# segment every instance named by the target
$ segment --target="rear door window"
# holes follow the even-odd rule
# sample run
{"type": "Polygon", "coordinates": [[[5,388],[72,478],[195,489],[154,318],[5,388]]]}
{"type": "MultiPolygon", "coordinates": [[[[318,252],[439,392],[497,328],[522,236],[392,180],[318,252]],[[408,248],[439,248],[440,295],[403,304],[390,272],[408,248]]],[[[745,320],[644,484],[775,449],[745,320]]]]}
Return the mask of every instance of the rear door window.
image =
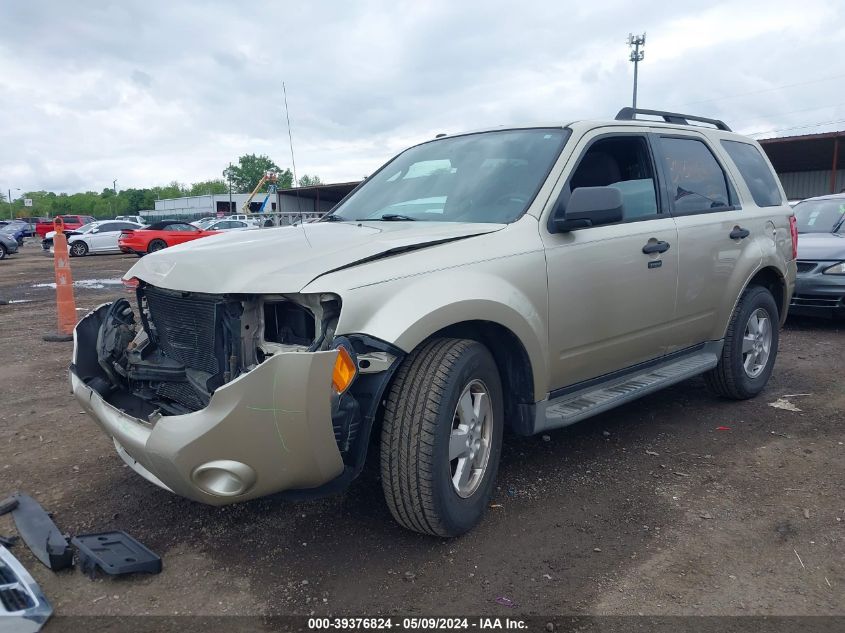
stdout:
{"type": "Polygon", "coordinates": [[[726,176],[722,168],[711,151],[703,141],[693,138],[661,136],[660,143],[663,163],[666,174],[669,198],[673,206],[673,212],[678,215],[723,211],[731,208],[731,198],[726,176]]]}
{"type": "Polygon", "coordinates": [[[760,207],[779,206],[783,201],[776,181],[771,169],[757,147],[750,144],[737,141],[722,140],[722,145],[739,170],[749,189],[756,205],[760,207]]]}

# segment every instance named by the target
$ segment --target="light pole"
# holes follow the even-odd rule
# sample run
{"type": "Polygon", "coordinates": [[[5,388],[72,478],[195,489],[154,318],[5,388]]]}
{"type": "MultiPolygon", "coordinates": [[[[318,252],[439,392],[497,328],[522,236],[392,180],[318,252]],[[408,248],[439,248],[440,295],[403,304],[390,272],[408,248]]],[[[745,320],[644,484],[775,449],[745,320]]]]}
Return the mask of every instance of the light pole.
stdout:
{"type": "Polygon", "coordinates": [[[21,189],[20,188],[10,188],[8,191],[8,198],[10,213],[10,220],[13,220],[13,210],[11,192],[13,189],[16,191],[21,191],[21,189]]]}
{"type": "Polygon", "coordinates": [[[645,51],[641,50],[646,41],[646,32],[641,35],[633,35],[629,33],[628,42],[629,47],[633,48],[628,59],[634,63],[633,100],[633,109],[636,110],[637,102],[638,63],[643,60],[645,51]]]}

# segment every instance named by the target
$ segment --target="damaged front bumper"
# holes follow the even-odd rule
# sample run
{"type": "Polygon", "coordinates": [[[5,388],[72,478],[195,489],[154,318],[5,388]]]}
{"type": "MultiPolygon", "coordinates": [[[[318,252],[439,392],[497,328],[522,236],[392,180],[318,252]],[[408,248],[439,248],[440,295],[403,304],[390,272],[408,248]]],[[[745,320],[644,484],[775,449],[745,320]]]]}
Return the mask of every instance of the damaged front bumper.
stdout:
{"type": "Polygon", "coordinates": [[[73,393],[84,408],[113,440],[119,454],[136,472],[157,485],[190,499],[214,505],[222,505],[279,492],[317,488],[337,478],[344,471],[344,463],[333,432],[331,386],[337,350],[306,352],[296,351],[275,353],[253,368],[217,388],[204,408],[180,415],[163,415],[158,410],[145,417],[130,414],[131,406],[117,394],[101,393],[96,378],[101,375],[96,357],[100,327],[110,306],[105,304],[81,320],[74,331],[74,349],[70,377],[73,393]]]}

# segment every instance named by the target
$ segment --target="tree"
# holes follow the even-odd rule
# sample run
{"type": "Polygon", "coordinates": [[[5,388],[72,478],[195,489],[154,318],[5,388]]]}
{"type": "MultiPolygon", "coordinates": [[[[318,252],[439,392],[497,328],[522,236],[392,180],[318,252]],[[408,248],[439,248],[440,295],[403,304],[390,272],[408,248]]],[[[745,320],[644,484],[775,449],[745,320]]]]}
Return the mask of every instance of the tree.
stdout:
{"type": "Polygon", "coordinates": [[[276,172],[279,176],[278,187],[283,188],[291,188],[292,176],[289,169],[282,171],[267,155],[246,154],[238,159],[238,164],[226,168],[223,172],[224,179],[231,180],[233,192],[248,193],[254,189],[266,172],[271,171],[276,172]]]}
{"type": "Polygon", "coordinates": [[[299,178],[299,186],[302,187],[316,186],[317,185],[323,184],[319,176],[305,174],[299,178]]]}
{"type": "Polygon", "coordinates": [[[228,192],[228,187],[226,182],[220,179],[215,179],[193,183],[188,194],[188,195],[195,196],[213,194],[223,194],[228,192]]]}

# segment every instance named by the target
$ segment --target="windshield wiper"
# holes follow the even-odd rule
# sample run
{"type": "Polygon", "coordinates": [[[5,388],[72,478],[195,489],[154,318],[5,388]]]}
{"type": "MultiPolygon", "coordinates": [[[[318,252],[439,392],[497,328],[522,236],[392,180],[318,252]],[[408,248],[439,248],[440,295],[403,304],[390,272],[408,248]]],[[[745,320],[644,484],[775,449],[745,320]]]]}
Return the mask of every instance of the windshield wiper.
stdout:
{"type": "Polygon", "coordinates": [[[417,219],[409,216],[400,214],[392,213],[387,213],[382,215],[378,218],[365,218],[356,221],[376,221],[380,220],[385,221],[416,221],[417,219]]]}

